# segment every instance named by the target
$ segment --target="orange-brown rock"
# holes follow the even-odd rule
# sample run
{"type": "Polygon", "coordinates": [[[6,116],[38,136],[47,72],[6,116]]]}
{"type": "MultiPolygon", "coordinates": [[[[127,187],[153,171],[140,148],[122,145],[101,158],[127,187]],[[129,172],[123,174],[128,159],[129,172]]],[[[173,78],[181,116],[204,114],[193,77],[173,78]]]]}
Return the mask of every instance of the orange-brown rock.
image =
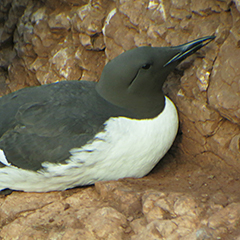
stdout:
{"type": "Polygon", "coordinates": [[[239,213],[240,196],[239,192],[240,146],[240,0],[171,0],[167,1],[153,0],[118,0],[114,1],[100,0],[48,0],[44,1],[28,0],[0,0],[0,96],[24,87],[71,79],[97,81],[106,62],[112,59],[124,51],[139,46],[173,46],[207,35],[216,35],[216,39],[197,53],[184,61],[170,76],[164,87],[164,91],[175,103],[179,111],[180,127],[178,136],[171,150],[150,175],[142,179],[131,179],[109,182],[102,182],[90,187],[70,190],[64,192],[40,193],[42,194],[14,192],[8,196],[0,198],[0,239],[7,239],[139,239],[181,239],[188,240],[213,239],[240,240],[239,213]]]}

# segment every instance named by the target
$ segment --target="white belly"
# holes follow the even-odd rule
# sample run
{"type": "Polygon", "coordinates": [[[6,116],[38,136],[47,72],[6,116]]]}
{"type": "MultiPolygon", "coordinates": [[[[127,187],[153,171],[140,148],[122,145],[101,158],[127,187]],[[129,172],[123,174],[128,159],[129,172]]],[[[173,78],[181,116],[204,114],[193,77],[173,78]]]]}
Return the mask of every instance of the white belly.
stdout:
{"type": "Polygon", "coordinates": [[[124,117],[112,118],[105,122],[105,130],[97,134],[92,142],[78,149],[72,149],[70,152],[72,155],[66,164],[61,164],[43,163],[44,169],[38,172],[20,169],[13,166],[7,166],[0,169],[0,189],[8,188],[27,191],[40,191],[62,190],[81,185],[86,185],[103,180],[115,180],[126,177],[134,177],[138,178],[147,174],[167,152],[171,146],[177,133],[178,127],[178,117],[176,109],[171,100],[166,97],[166,104],[163,112],[153,119],[137,120],[133,120],[124,117]]]}

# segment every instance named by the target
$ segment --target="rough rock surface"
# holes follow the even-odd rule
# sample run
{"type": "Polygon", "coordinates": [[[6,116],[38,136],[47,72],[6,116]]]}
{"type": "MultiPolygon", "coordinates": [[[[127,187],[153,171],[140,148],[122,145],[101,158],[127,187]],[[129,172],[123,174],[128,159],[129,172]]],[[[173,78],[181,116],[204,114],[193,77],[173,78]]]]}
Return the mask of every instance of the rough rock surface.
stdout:
{"type": "Polygon", "coordinates": [[[80,239],[120,239],[197,239],[240,239],[239,223],[240,209],[239,177],[240,165],[240,49],[240,0],[170,0],[166,1],[156,0],[118,0],[114,1],[104,0],[2,0],[0,4],[0,96],[20,88],[71,79],[97,81],[106,62],[128,49],[143,45],[160,46],[168,46],[177,45],[199,37],[215,34],[216,40],[183,62],[169,78],[165,85],[165,91],[175,103],[178,109],[180,118],[180,127],[178,136],[171,151],[160,163],[149,176],[142,179],[129,179],[118,181],[98,183],[93,187],[74,189],[59,193],[49,193],[43,194],[15,192],[8,196],[0,198],[0,239],[80,239]]]}

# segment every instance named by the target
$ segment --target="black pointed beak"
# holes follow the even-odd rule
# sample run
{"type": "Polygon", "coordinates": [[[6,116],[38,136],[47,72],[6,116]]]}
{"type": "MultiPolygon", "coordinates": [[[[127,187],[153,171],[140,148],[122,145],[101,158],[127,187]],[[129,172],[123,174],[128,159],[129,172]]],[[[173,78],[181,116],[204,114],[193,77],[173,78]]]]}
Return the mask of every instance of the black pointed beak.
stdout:
{"type": "Polygon", "coordinates": [[[200,38],[184,44],[174,47],[172,47],[179,50],[177,54],[172,57],[164,66],[165,67],[174,62],[179,62],[191,55],[204,46],[211,42],[217,36],[209,36],[201,38],[200,38]]]}

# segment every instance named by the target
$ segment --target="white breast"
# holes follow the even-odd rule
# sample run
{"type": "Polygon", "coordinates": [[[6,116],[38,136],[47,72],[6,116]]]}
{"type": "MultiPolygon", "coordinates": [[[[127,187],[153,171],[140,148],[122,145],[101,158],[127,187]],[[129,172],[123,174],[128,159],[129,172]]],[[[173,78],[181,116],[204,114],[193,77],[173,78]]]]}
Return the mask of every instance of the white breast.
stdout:
{"type": "Polygon", "coordinates": [[[106,180],[114,180],[126,177],[134,177],[139,178],[149,173],[159,160],[164,156],[171,146],[175,138],[178,127],[178,117],[176,109],[171,100],[166,97],[166,104],[163,112],[153,119],[137,120],[123,117],[115,118],[110,118],[105,124],[105,129],[96,135],[93,141],[78,149],[72,149],[70,152],[72,155],[66,164],[61,164],[43,163],[44,169],[38,172],[20,169],[13,166],[7,166],[0,169],[0,189],[9,188],[27,191],[40,191],[62,190],[76,186],[92,184],[97,181],[106,180]]]}

